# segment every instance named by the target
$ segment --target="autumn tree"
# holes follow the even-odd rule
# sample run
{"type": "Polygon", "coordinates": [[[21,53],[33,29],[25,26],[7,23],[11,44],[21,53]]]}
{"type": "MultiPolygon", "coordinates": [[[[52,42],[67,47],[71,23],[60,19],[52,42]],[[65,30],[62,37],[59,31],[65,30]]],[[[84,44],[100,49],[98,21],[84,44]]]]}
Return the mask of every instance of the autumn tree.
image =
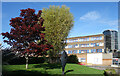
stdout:
{"type": "Polygon", "coordinates": [[[51,49],[52,47],[53,46],[47,43],[45,42],[47,42],[44,38],[45,33],[42,33],[42,31],[45,31],[45,27],[42,26],[43,24],[44,19],[40,17],[42,16],[41,15],[42,11],[41,10],[36,14],[35,15],[35,10],[33,9],[27,8],[29,9],[23,9],[19,11],[21,11],[20,16],[21,17],[16,17],[11,19],[10,22],[10,26],[12,27],[9,34],[7,31],[6,33],[2,33],[3,39],[5,38],[9,38],[8,39],[3,41],[10,45],[13,46],[11,47],[15,49],[13,50],[18,52],[16,53],[19,53],[26,58],[26,70],[28,67],[28,60],[29,56],[36,56],[45,54],[47,50],[51,49]],[[36,41],[40,40],[39,41],[39,42],[36,41]],[[39,20],[39,25],[38,23],[39,20]]]}
{"type": "Polygon", "coordinates": [[[53,49],[48,52],[49,56],[49,57],[52,61],[52,58],[58,57],[59,53],[64,50],[64,48],[66,44],[64,41],[65,41],[70,31],[73,26],[73,16],[70,12],[70,9],[67,7],[63,5],[61,8],[58,6],[51,6],[48,8],[43,8],[41,16],[45,21],[44,20],[43,26],[46,27],[45,30],[46,28],[45,33],[46,33],[45,37],[48,41],[50,43],[54,46],[54,49],[53,49]]]}

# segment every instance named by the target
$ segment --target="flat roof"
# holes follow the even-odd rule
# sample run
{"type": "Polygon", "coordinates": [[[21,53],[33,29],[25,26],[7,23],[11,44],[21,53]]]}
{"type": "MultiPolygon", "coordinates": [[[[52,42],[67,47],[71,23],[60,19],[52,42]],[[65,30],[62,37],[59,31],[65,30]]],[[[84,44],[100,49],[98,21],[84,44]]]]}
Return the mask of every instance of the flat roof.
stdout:
{"type": "Polygon", "coordinates": [[[74,39],[81,38],[92,37],[103,36],[105,35],[103,34],[98,34],[96,35],[92,35],[84,36],[74,37],[70,37],[66,39],[74,39]]]}

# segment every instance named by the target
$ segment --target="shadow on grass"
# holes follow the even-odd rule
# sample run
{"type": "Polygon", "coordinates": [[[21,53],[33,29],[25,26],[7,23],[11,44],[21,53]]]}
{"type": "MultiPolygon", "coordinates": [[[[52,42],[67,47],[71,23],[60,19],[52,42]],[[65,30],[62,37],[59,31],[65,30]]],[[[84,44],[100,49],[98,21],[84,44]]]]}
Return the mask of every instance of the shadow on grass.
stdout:
{"type": "Polygon", "coordinates": [[[46,71],[48,69],[54,69],[59,68],[60,69],[62,67],[61,64],[36,64],[38,65],[33,65],[31,69],[34,68],[44,68],[45,70],[37,71],[33,69],[34,70],[22,70],[8,71],[8,70],[4,68],[3,73],[2,71],[3,76],[62,76],[60,75],[47,74],[49,73],[46,71]]]}
{"type": "Polygon", "coordinates": [[[60,69],[62,67],[61,64],[52,64],[48,63],[50,64],[42,64],[34,65],[34,68],[39,68],[52,69],[60,69]]]}
{"type": "Polygon", "coordinates": [[[53,75],[49,74],[45,71],[40,72],[42,71],[36,71],[32,70],[32,71],[21,70],[18,70],[14,71],[9,71],[1,73],[4,75],[2,76],[62,76],[60,75],[53,75]]]}
{"type": "Polygon", "coordinates": [[[64,73],[66,74],[66,73],[74,71],[75,70],[68,70],[64,73]]]}

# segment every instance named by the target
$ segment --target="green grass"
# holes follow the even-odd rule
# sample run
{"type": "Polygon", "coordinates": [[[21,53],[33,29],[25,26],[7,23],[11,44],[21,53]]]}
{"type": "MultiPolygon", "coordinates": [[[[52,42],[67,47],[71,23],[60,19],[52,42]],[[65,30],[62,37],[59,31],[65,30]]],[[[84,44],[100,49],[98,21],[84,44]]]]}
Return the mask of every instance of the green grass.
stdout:
{"type": "MultiPolygon", "coordinates": [[[[47,74],[48,75],[53,75],[57,74],[61,75],[62,71],[61,66],[60,64],[49,64],[46,63],[42,64],[29,64],[29,69],[25,69],[25,65],[3,65],[3,74],[7,76],[9,75],[16,76],[21,75],[21,76],[25,75],[23,76],[27,75],[30,76],[34,76],[39,75],[39,76],[47,74]]],[[[96,74],[98,76],[99,73],[100,76],[102,76],[100,75],[105,76],[103,75],[104,71],[91,68],[81,65],[75,64],[67,64],[65,68],[65,73],[66,75],[70,74],[68,75],[72,74],[70,75],[74,74],[78,74],[81,75],[86,74],[84,75],[89,75],[93,76],[91,75],[96,74]]]]}

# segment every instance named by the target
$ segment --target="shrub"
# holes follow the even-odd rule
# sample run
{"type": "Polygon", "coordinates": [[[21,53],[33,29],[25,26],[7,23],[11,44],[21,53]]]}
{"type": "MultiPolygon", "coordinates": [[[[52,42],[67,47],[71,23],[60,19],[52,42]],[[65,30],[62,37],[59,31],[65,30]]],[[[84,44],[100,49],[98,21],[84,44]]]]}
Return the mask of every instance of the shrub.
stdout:
{"type": "Polygon", "coordinates": [[[67,63],[78,63],[78,59],[76,55],[70,55],[69,57],[68,55],[67,63]]]}
{"type": "Polygon", "coordinates": [[[104,75],[107,76],[113,76],[111,75],[116,74],[117,76],[115,69],[107,69],[105,70],[104,71],[104,75]]]}

